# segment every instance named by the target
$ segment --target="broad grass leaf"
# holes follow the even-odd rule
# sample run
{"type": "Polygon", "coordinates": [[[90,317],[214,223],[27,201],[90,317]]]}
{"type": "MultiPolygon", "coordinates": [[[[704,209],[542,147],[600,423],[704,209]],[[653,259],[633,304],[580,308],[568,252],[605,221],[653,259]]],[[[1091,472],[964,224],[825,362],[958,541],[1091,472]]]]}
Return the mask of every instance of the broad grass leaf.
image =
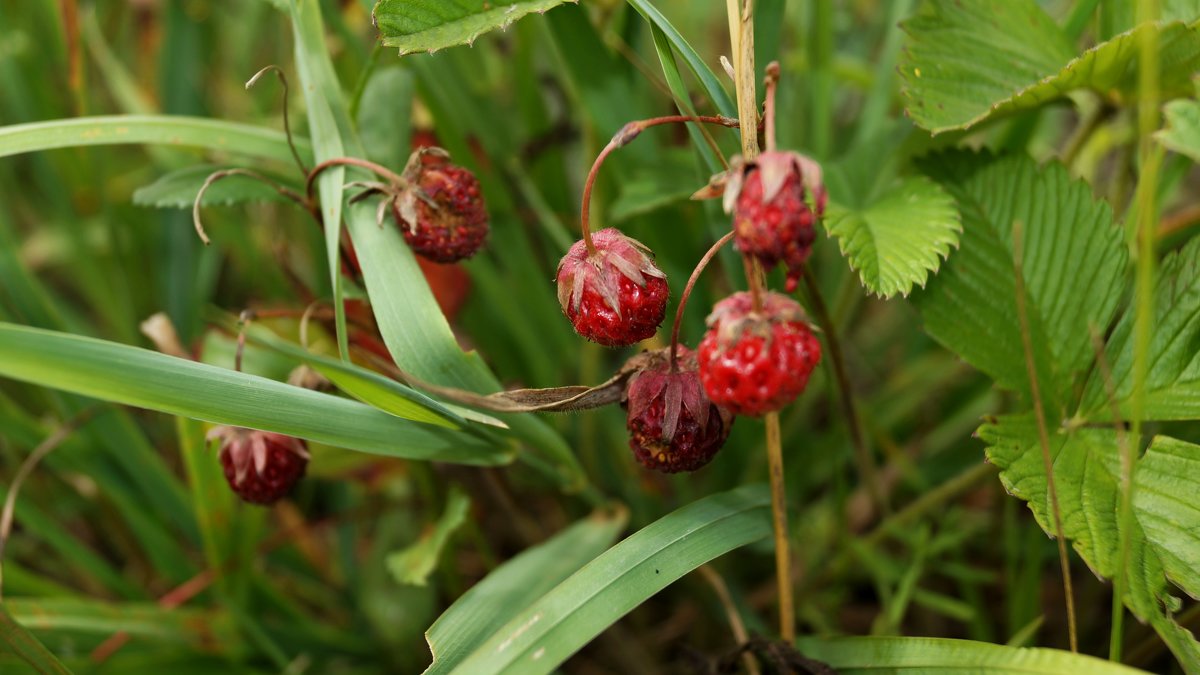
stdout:
{"type": "Polygon", "coordinates": [[[890,673],[897,675],[937,672],[976,673],[980,675],[1057,675],[1065,673],[1087,673],[1091,675],[1134,675],[1143,671],[1089,656],[1048,648],[1023,648],[957,639],[914,637],[849,637],[828,639],[807,637],[798,639],[797,647],[805,656],[827,663],[843,675],[890,673]]]}
{"type": "Polygon", "coordinates": [[[455,666],[451,673],[519,673],[532,675],[550,672],[622,616],[691,570],[731,550],[769,536],[771,531],[768,490],[760,484],[713,495],[692,503],[661,518],[611,548],[518,613],[455,666]]]}
{"type": "Polygon", "coordinates": [[[499,629],[515,615],[610,547],[628,521],[628,512],[622,509],[613,511],[601,511],[579,521],[550,539],[526,550],[497,568],[456,600],[428,629],[426,636],[434,660],[427,670],[426,675],[449,672],[494,632],[499,629]]]}

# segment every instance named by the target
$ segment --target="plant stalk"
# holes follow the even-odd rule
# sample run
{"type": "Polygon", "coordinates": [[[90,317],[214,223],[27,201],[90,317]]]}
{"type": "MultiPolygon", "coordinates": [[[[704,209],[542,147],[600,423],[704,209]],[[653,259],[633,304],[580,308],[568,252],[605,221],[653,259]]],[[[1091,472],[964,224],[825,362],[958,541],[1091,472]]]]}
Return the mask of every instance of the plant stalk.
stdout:
{"type": "Polygon", "coordinates": [[[677,349],[680,327],[687,303],[700,275],[712,259],[734,236],[734,232],[729,232],[715,243],[704,255],[694,269],[681,295],[679,303],[673,324],[670,345],[670,372],[677,372],[677,349]]]}
{"type": "Polygon", "coordinates": [[[1068,625],[1068,633],[1071,651],[1078,652],[1077,624],[1069,555],[1067,548],[1056,485],[1045,411],[1041,395],[1039,379],[1033,354],[1032,338],[1026,305],[1023,271],[1023,224],[1019,221],[1015,221],[1012,229],[1013,263],[1017,311],[1027,371],[1034,408],[1055,533],[1063,582],[1068,625]]]}

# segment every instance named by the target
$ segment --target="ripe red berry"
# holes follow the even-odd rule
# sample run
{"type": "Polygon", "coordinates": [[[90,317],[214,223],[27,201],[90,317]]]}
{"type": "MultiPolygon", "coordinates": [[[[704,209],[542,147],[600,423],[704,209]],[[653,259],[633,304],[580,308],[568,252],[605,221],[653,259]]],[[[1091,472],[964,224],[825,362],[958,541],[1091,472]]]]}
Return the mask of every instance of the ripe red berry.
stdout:
{"type": "Polygon", "coordinates": [[[580,335],[599,344],[614,347],[629,346],[653,336],[664,317],[669,292],[664,273],[656,267],[645,246],[611,227],[592,234],[595,251],[589,254],[584,241],[576,242],[560,262],[557,274],[558,298],[562,309],[580,335]]]}
{"type": "Polygon", "coordinates": [[[392,202],[393,214],[400,226],[405,239],[416,253],[434,262],[449,263],[468,258],[475,254],[485,241],[489,230],[489,217],[478,180],[468,169],[446,162],[431,164],[414,162],[405,177],[410,176],[415,189],[406,190],[400,198],[392,202]]]}
{"type": "Polygon", "coordinates": [[[734,419],[732,414],[712,403],[701,388],[695,353],[680,344],[676,371],[672,372],[668,349],[651,353],[648,365],[630,378],[622,404],[627,409],[627,426],[630,436],[629,444],[639,462],[645,467],[666,473],[695,471],[710,462],[726,441],[734,419]]]}
{"type": "Polygon", "coordinates": [[[305,473],[309,458],[305,442],[298,438],[263,431],[227,426],[213,427],[207,435],[208,440],[218,439],[222,440],[219,458],[225,477],[231,488],[243,501],[255,504],[271,504],[287,496],[305,473]]]}
{"type": "Polygon", "coordinates": [[[753,311],[751,294],[741,291],[717,303],[708,319],[710,328],[699,345],[699,373],[705,392],[714,403],[726,407],[735,414],[755,416],[782,408],[796,398],[806,387],[810,374],[820,360],[821,347],[805,320],[802,306],[786,296],[772,292],[764,293],[762,310],[753,311]]]}
{"type": "Polygon", "coordinates": [[[768,151],[736,171],[726,191],[726,209],[733,209],[735,238],[738,249],[758,259],[767,270],[782,262],[787,269],[787,291],[793,291],[816,238],[815,221],[823,212],[827,196],[821,181],[819,166],[803,156],[790,152],[768,151]],[[811,190],[814,203],[811,209],[806,199],[811,190]]]}

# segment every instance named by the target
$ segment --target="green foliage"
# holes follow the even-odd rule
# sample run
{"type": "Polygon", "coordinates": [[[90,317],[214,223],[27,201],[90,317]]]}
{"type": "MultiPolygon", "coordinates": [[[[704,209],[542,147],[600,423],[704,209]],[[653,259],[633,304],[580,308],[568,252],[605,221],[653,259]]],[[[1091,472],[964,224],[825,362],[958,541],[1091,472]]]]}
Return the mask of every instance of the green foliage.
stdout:
{"type": "Polygon", "coordinates": [[[605,551],[614,541],[626,524],[628,514],[624,511],[595,513],[577,522],[548,541],[528,549],[499,567],[465,593],[439,617],[426,632],[433,661],[425,675],[449,672],[483,644],[488,637],[498,631],[518,613],[605,551]]]}
{"type": "Polygon", "coordinates": [[[443,514],[433,527],[422,534],[421,538],[404,549],[391,554],[386,558],[386,564],[396,583],[425,586],[431,573],[434,571],[450,537],[461,527],[467,516],[471,501],[462,491],[452,491],[449,496],[443,514]]]}
{"type": "Polygon", "coordinates": [[[831,203],[824,221],[830,235],[838,238],[840,247],[852,268],[858,271],[864,285],[872,292],[886,298],[899,294],[907,296],[915,284],[924,287],[930,272],[935,272],[942,261],[958,243],[961,227],[954,200],[937,184],[920,176],[904,180],[862,209],[850,209],[831,203]]]}
{"type": "MultiPolygon", "coordinates": [[[[219,169],[212,165],[201,164],[183,168],[164,175],[152,183],[137,189],[132,196],[133,202],[138,205],[159,208],[191,209],[200,190],[208,176],[219,169]]],[[[202,204],[208,206],[270,201],[282,202],[287,200],[276,189],[262,182],[243,175],[232,175],[214,183],[206,192],[202,204]]],[[[271,179],[283,182],[277,176],[271,179]]]]}
{"type": "Polygon", "coordinates": [[[1178,100],[1169,102],[1164,109],[1167,126],[1156,134],[1161,143],[1168,149],[1185,155],[1194,161],[1200,161],[1200,101],[1192,100],[1178,100]]]}
{"type": "Polygon", "coordinates": [[[688,572],[722,554],[770,535],[769,495],[764,486],[749,486],[727,493],[716,494],[690,504],[666,516],[625,539],[523,609],[457,663],[441,666],[461,673],[549,673],[613,622],[688,572]]]}
{"type": "MultiPolygon", "coordinates": [[[[1200,522],[1200,511],[1186,496],[1200,491],[1200,446],[1156,436],[1138,463],[1133,504],[1134,528],[1130,535],[1125,603],[1138,618],[1154,625],[1179,659],[1191,672],[1200,667],[1200,643],[1184,631],[1176,635],[1170,618],[1181,604],[1169,593],[1167,578],[1193,597],[1200,595],[1200,578],[1194,573],[1200,560],[1200,544],[1195,525],[1200,522]]],[[[1079,429],[1052,434],[1049,446],[1065,535],[1096,574],[1109,580],[1115,575],[1120,555],[1118,525],[1121,443],[1137,442],[1106,429],[1079,429]]],[[[980,428],[979,435],[989,445],[988,458],[1001,468],[1001,479],[1009,492],[1027,501],[1044,530],[1055,532],[1037,428],[1031,414],[1018,417],[1006,417],[980,428]]]]}
{"type": "Polygon", "coordinates": [[[970,672],[982,675],[1087,673],[1097,675],[1132,675],[1142,671],[1087,656],[1058,650],[1038,648],[1021,648],[963,640],[928,638],[851,637],[830,640],[802,638],[797,645],[805,655],[827,662],[843,675],[886,672],[898,675],[934,672],[970,672]]]}
{"type": "Polygon", "coordinates": [[[1017,311],[1013,241],[1014,223],[1022,223],[1022,267],[1035,364],[1048,402],[1061,409],[1077,375],[1092,363],[1091,331],[1107,326],[1119,303],[1126,260],[1121,231],[1114,226],[1109,205],[1095,200],[1088,185],[1070,179],[1064,168],[1056,164],[1041,169],[1027,156],[999,157],[958,152],[933,157],[921,164],[957,200],[964,224],[961,248],[922,292],[914,296],[929,334],[1010,390],[1030,391],[1017,311]]]}
{"type": "Polygon", "coordinates": [[[1129,100],[1136,94],[1138,46],[1145,31],[1155,31],[1160,44],[1160,86],[1163,97],[1186,96],[1194,90],[1189,79],[1200,66],[1200,26],[1180,22],[1138,26],[1075,57],[1068,39],[1034,0],[926,0],[917,16],[904,24],[910,38],[900,67],[908,113],[918,125],[935,133],[969,128],[989,119],[1037,107],[1077,89],[1089,89],[1108,96],[1129,100]]]}
{"type": "MultiPolygon", "coordinates": [[[[0,374],[7,377],[117,402],[221,424],[262,429],[343,447],[386,455],[481,464],[504,463],[508,458],[506,449],[470,436],[448,432],[444,428],[405,420],[363,404],[250,375],[109,342],[0,323],[0,374]]],[[[426,412],[413,408],[420,418],[429,419],[426,412]]]]}
{"type": "Polygon", "coordinates": [[[431,52],[448,47],[473,43],[480,35],[493,30],[506,28],[525,15],[535,12],[541,13],[571,0],[517,0],[513,2],[493,3],[487,0],[461,0],[454,2],[442,2],[438,0],[379,0],[372,11],[372,17],[382,36],[384,45],[399,48],[401,54],[423,51],[431,52]]]}
{"type": "MultiPolygon", "coordinates": [[[[1200,240],[1192,240],[1180,251],[1172,253],[1163,261],[1155,284],[1153,318],[1155,329],[1146,353],[1150,368],[1146,374],[1143,413],[1148,420],[1200,420],[1200,264],[1200,240]]],[[[1134,330],[1135,312],[1127,311],[1108,338],[1105,357],[1110,371],[1108,379],[1102,371],[1094,372],[1087,385],[1080,404],[1079,415],[1086,420],[1112,421],[1114,406],[1125,420],[1131,414],[1134,385],[1134,330]]]]}

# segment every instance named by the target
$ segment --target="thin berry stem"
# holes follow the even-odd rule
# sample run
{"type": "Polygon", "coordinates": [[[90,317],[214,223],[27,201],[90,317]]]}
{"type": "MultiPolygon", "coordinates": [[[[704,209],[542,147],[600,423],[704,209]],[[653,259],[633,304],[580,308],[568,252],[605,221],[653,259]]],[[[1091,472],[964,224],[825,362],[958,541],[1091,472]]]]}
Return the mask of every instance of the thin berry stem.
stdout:
{"type": "Polygon", "coordinates": [[[824,335],[829,354],[834,376],[838,386],[839,400],[848,428],[855,454],[855,460],[859,474],[878,512],[885,516],[890,515],[890,506],[885,495],[871,451],[867,443],[845,365],[844,357],[834,323],[821,295],[814,276],[809,269],[805,269],[804,276],[810,306],[815,316],[817,323],[824,335]]]}
{"type": "Polygon", "coordinates": [[[688,122],[713,124],[736,129],[740,125],[738,120],[720,115],[716,116],[671,115],[630,122],[617,132],[595,159],[584,184],[581,208],[581,234],[589,255],[594,254],[596,249],[592,240],[590,228],[590,204],[592,191],[600,169],[607,157],[615,150],[626,145],[639,135],[645,129],[656,126],[688,122]]]}
{"type": "Polygon", "coordinates": [[[308,170],[301,158],[294,143],[293,135],[290,127],[288,107],[289,97],[289,87],[285,72],[278,66],[273,64],[263,68],[248,80],[245,86],[247,90],[255,85],[262,75],[269,71],[274,71],[278,77],[283,87],[283,107],[282,111],[283,123],[287,141],[292,155],[302,174],[308,174],[308,170]]]}
{"type": "Polygon", "coordinates": [[[795,638],[794,590],[792,581],[790,547],[788,543],[788,522],[779,412],[773,411],[765,414],[766,438],[772,500],[773,525],[776,536],[776,545],[775,550],[780,620],[780,635],[784,642],[792,644],[795,638]]]}
{"type": "Polygon", "coordinates": [[[254,310],[246,309],[241,312],[238,321],[238,329],[237,346],[235,354],[235,371],[242,372],[243,357],[246,341],[246,331],[252,319],[256,317],[254,310]]]}
{"type": "Polygon", "coordinates": [[[308,173],[305,188],[305,192],[309,199],[313,198],[316,178],[325,170],[337,166],[353,166],[367,169],[383,177],[393,184],[401,186],[407,183],[405,179],[389,169],[371,161],[353,157],[341,157],[327,160],[317,165],[308,173]]]}
{"type": "Polygon", "coordinates": [[[677,372],[677,347],[681,321],[689,298],[700,275],[720,249],[728,243],[734,236],[734,232],[729,232],[716,242],[702,257],[692,272],[682,293],[673,323],[670,346],[670,369],[672,373],[677,372]]]}
{"type": "Polygon", "coordinates": [[[772,61],[767,65],[765,75],[765,109],[764,113],[765,121],[765,140],[767,152],[774,152],[776,148],[776,93],[777,85],[780,74],[780,64],[776,61],[772,61]]]}
{"type": "Polygon", "coordinates": [[[192,211],[194,228],[202,242],[206,245],[211,243],[203,226],[200,215],[200,210],[204,196],[213,184],[228,177],[238,175],[255,179],[272,187],[281,195],[303,207],[319,221],[319,214],[310,200],[268,177],[252,170],[236,168],[217,171],[209,175],[198,192],[194,201],[192,211]]]}

